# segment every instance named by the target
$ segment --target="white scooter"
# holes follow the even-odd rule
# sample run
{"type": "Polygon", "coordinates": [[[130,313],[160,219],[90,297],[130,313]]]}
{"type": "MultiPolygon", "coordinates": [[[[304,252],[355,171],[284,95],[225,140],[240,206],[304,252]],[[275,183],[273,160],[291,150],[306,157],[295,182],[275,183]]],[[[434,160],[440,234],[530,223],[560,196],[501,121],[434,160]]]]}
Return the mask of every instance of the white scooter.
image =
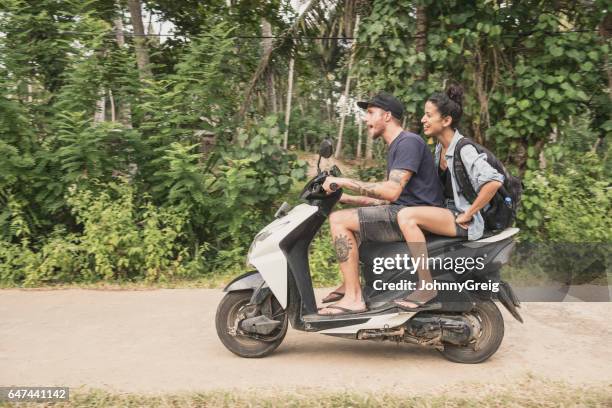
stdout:
{"type": "Polygon", "coordinates": [[[340,316],[323,316],[318,314],[310,273],[308,254],[310,244],[342,194],[341,189],[328,195],[323,191],[322,184],[328,175],[339,176],[339,171],[335,166],[329,171],[320,171],[320,159],[332,156],[332,144],[325,140],[321,146],[318,166],[318,175],[308,182],[300,196],[304,202],[291,209],[286,202],[277,211],[275,220],[256,235],[247,256],[248,262],[255,269],[235,279],[223,290],[227,293],[220,303],[216,315],[216,327],[219,338],[231,352],[246,358],[263,357],[275,350],[283,341],[290,321],[294,329],[360,340],[370,339],[412,343],[435,348],[451,361],[465,363],[478,363],[486,360],[497,351],[504,334],[503,318],[494,300],[501,302],[518,321],[523,321],[517,310],[519,303],[510,286],[500,278],[500,268],[507,262],[514,247],[513,236],[518,232],[518,228],[509,228],[495,234],[487,234],[479,241],[466,241],[461,238],[429,236],[427,245],[430,258],[456,259],[469,257],[482,259],[482,268],[455,270],[431,268],[434,281],[446,283],[483,283],[476,289],[440,291],[432,306],[406,312],[393,303],[394,299],[404,298],[411,290],[380,290],[381,286],[417,280],[413,268],[401,268],[380,274],[374,269],[375,259],[403,257],[410,254],[405,242],[386,243],[364,242],[359,249],[364,283],[363,292],[368,311],[340,316]],[[481,289],[489,286],[496,284],[497,289],[481,289]]]}

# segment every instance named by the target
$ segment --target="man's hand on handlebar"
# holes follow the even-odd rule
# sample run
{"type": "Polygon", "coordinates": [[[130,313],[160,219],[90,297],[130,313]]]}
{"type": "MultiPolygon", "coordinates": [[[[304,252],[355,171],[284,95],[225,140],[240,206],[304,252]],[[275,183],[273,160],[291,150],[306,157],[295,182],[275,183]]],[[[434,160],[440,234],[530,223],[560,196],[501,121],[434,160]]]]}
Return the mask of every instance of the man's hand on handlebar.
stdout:
{"type": "Polygon", "coordinates": [[[341,178],[331,176],[327,176],[322,186],[325,191],[325,192],[330,193],[337,191],[341,186],[341,178]]]}

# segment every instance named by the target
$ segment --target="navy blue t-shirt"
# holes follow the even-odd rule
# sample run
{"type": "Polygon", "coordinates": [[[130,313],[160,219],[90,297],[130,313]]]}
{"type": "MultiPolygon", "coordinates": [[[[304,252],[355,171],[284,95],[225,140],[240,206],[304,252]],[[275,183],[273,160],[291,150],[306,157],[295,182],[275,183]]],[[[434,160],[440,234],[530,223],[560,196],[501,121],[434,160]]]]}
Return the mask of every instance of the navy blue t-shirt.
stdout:
{"type": "Polygon", "coordinates": [[[397,204],[407,206],[418,206],[422,205],[435,206],[443,206],[443,194],[441,185],[435,167],[433,156],[424,141],[419,135],[406,131],[402,131],[393,141],[389,147],[387,158],[387,179],[391,170],[396,169],[408,170],[413,173],[409,181],[404,188],[399,198],[392,204],[397,204]]]}

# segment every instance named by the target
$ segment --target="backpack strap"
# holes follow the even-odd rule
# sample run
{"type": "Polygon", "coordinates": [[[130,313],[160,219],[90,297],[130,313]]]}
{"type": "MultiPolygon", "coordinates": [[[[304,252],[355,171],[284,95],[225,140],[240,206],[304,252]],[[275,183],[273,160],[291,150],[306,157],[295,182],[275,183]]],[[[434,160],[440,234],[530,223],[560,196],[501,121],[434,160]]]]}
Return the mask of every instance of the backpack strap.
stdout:
{"type": "Polygon", "coordinates": [[[467,145],[471,145],[475,147],[478,152],[475,144],[470,138],[462,137],[456,144],[454,152],[453,163],[454,176],[461,194],[471,203],[473,203],[477,196],[477,194],[472,185],[467,171],[460,154],[462,148],[467,145]]]}

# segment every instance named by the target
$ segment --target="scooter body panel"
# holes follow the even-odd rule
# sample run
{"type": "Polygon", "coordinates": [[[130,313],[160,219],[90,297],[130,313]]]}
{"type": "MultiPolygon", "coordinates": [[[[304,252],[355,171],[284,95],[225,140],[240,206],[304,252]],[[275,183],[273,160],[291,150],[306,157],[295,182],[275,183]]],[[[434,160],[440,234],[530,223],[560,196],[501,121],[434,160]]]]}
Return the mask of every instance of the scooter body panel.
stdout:
{"type": "Polygon", "coordinates": [[[302,224],[306,220],[318,211],[318,207],[307,204],[300,204],[294,208],[286,215],[272,222],[257,234],[252,244],[247,257],[248,263],[252,265],[257,269],[272,291],[282,308],[287,308],[288,290],[287,280],[288,265],[286,256],[281,248],[281,243],[288,235],[302,224]]]}
{"type": "MultiPolygon", "coordinates": [[[[416,314],[413,312],[399,312],[395,311],[390,313],[371,317],[365,322],[362,321],[356,324],[339,327],[335,327],[318,331],[317,333],[324,334],[357,334],[360,330],[373,329],[381,329],[385,328],[392,329],[402,325],[416,314]]],[[[362,317],[355,315],[355,320],[359,321],[362,317]]],[[[343,325],[350,319],[342,319],[343,325]]],[[[326,321],[326,323],[331,325],[333,321],[326,321]]]]}

